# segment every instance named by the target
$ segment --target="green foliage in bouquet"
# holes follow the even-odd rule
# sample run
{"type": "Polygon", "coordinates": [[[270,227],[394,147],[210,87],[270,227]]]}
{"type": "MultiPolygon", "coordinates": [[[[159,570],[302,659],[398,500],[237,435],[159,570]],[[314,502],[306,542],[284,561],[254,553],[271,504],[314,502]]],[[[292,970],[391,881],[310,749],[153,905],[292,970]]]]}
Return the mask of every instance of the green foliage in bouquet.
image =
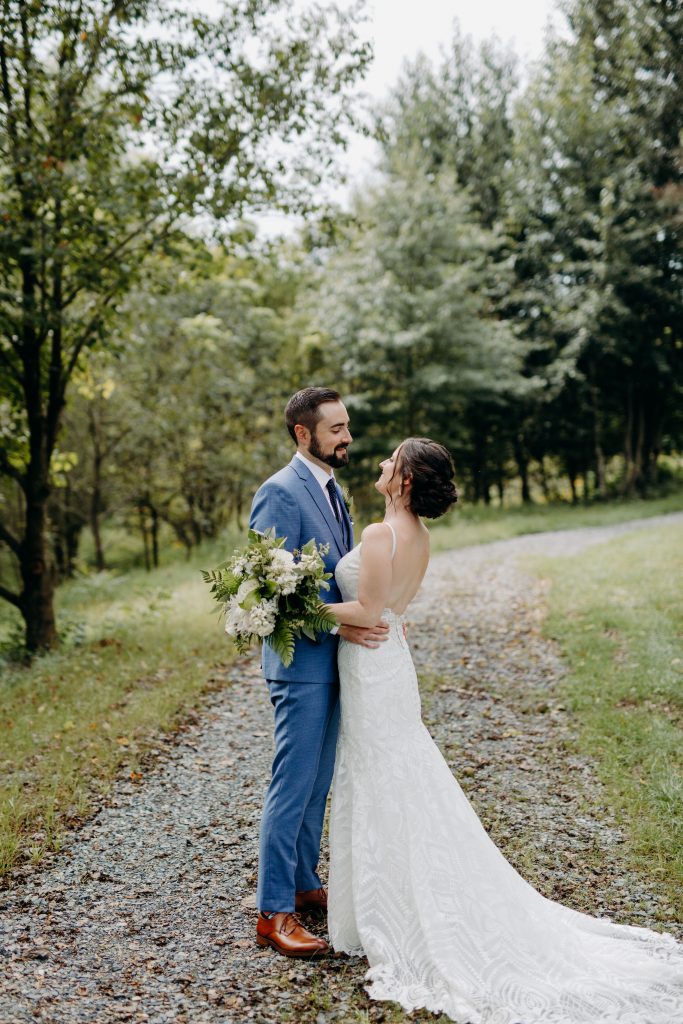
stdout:
{"type": "Polygon", "coordinates": [[[202,570],[202,576],[226,618],[225,631],[232,637],[239,652],[244,653],[256,642],[263,640],[271,646],[286,667],[293,661],[295,640],[304,636],[315,642],[319,634],[330,632],[337,622],[320,598],[320,591],[328,589],[331,573],[326,572],[323,557],[328,548],[311,540],[293,553],[284,548],[285,538],[276,538],[274,529],[263,532],[249,530],[247,545],[212,570],[202,570]]]}

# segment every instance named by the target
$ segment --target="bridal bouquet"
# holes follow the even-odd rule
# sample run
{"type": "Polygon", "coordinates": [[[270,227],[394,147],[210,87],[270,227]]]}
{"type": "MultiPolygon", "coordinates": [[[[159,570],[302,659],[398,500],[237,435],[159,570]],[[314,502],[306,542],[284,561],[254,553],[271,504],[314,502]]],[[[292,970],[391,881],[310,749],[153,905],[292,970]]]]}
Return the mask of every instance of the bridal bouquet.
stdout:
{"type": "Polygon", "coordinates": [[[212,570],[201,570],[204,581],[211,585],[211,592],[226,617],[225,632],[233,638],[238,651],[244,654],[253,643],[263,640],[271,646],[286,667],[293,661],[295,638],[304,635],[314,641],[317,634],[329,632],[338,623],[333,615],[327,611],[319,596],[320,588],[329,589],[328,581],[333,574],[326,572],[322,556],[328,549],[312,540],[293,553],[284,548],[285,538],[277,538],[273,529],[261,533],[250,529],[248,544],[229,559],[212,570]]]}

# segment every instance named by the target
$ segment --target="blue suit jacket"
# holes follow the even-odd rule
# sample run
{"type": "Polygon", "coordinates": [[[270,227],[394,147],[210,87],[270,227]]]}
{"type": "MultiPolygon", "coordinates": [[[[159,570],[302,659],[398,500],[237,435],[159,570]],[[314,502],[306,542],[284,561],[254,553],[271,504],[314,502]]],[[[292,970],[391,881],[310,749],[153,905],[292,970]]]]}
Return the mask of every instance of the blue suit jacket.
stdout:
{"type": "MultiPolygon", "coordinates": [[[[312,473],[300,458],[294,457],[290,463],[263,483],[253,498],[249,527],[261,531],[273,527],[278,537],[286,537],[285,547],[290,550],[299,549],[312,538],[319,544],[329,544],[329,552],[324,558],[327,571],[334,573],[337,562],[353,545],[353,527],[345,508],[339,486],[337,488],[343,521],[340,527],[327,499],[312,473]]],[[[262,667],[265,678],[274,680],[331,683],[337,681],[337,637],[322,633],[316,643],[304,637],[296,641],[294,659],[287,669],[268,644],[263,644],[262,667]]],[[[329,580],[330,590],[321,590],[321,600],[331,604],[343,600],[333,577],[329,580]]]]}

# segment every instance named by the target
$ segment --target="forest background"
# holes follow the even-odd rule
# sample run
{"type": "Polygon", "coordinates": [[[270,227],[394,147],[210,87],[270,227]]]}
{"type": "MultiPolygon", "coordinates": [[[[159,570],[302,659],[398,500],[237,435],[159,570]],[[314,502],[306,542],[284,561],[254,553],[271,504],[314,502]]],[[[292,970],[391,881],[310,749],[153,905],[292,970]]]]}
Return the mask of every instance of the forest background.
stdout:
{"type": "Polygon", "coordinates": [[[683,13],[676,3],[571,0],[539,63],[522,70],[512,52],[495,40],[476,47],[456,29],[437,63],[420,57],[405,66],[386,103],[367,117],[354,98],[371,55],[362,32],[362,8],[292,13],[288,4],[253,0],[229,4],[219,18],[189,14],[167,2],[6,3],[2,5],[0,168],[0,568],[5,642],[32,651],[59,643],[53,596],[59,583],[85,573],[159,564],[166,552],[191,551],[231,526],[243,528],[252,492],[291,452],[281,415],[287,396],[307,383],[329,383],[343,393],[356,435],[345,479],[361,519],[372,516],[376,464],[404,435],[433,435],[452,450],[465,503],[590,502],[660,493],[679,479],[683,375],[681,143],[683,13]],[[338,151],[353,130],[369,131],[381,142],[381,166],[345,211],[319,200],[334,175],[338,151]],[[263,241],[249,217],[274,207],[303,215],[297,236],[263,241]]]}
{"type": "MultiPolygon", "coordinates": [[[[534,530],[606,523],[682,508],[683,363],[682,214],[683,8],[670,0],[570,0],[538,63],[523,66],[495,39],[476,46],[456,28],[438,60],[416,59],[407,64],[386,101],[369,112],[359,96],[371,56],[362,6],[307,8],[279,0],[233,0],[212,17],[160,0],[4,0],[0,4],[0,699],[1,703],[0,876],[60,852],[64,828],[87,819],[121,774],[141,785],[160,734],[176,732],[209,691],[230,685],[233,656],[215,619],[199,571],[223,559],[243,537],[252,493],[292,452],[281,414],[288,395],[310,382],[338,387],[350,411],[354,441],[350,467],[339,475],[353,494],[357,528],[382,512],[372,485],[379,461],[408,434],[430,434],[453,450],[462,501],[431,534],[436,551],[534,530]],[[381,161],[347,207],[331,203],[345,145],[359,130],[378,140],[381,161]],[[263,238],[258,220],[275,209],[296,216],[301,228],[283,238],[263,238]]],[[[540,569],[551,583],[545,628],[560,643],[570,671],[565,696],[583,750],[596,765],[647,874],[669,887],[672,907],[683,905],[683,766],[681,762],[681,525],[674,523],[540,569]]]]}

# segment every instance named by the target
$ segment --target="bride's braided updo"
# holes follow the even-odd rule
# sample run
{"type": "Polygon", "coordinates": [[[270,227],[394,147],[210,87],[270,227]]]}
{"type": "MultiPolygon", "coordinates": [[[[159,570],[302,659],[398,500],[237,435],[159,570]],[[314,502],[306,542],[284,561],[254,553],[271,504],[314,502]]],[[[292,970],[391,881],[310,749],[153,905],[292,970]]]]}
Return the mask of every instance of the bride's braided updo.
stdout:
{"type": "Polygon", "coordinates": [[[451,455],[445,447],[428,438],[420,437],[412,437],[405,440],[401,445],[398,453],[396,471],[402,479],[410,477],[412,482],[409,505],[410,510],[415,514],[428,518],[436,518],[444,514],[459,499],[454,482],[455,469],[451,455]]]}

